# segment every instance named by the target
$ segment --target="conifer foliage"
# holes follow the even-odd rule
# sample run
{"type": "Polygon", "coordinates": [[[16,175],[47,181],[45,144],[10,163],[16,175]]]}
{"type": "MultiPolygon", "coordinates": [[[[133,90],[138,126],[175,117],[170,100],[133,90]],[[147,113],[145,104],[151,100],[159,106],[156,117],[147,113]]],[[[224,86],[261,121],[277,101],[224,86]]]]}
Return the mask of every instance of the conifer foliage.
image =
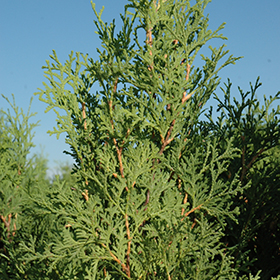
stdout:
{"type": "Polygon", "coordinates": [[[47,185],[47,180],[45,179],[46,171],[46,163],[45,159],[39,156],[30,156],[31,148],[35,146],[32,141],[34,134],[33,130],[39,123],[30,123],[30,119],[36,114],[30,112],[30,106],[27,113],[26,113],[15,104],[15,99],[13,95],[13,103],[7,97],[3,96],[2,100],[5,99],[12,110],[0,110],[0,207],[0,279],[23,279],[22,277],[28,269],[20,259],[22,255],[18,245],[20,241],[24,241],[34,230],[34,222],[26,212],[26,207],[29,203],[29,194],[36,192],[35,187],[39,181],[42,191],[47,185]]]}
{"type": "MultiPolygon", "coordinates": [[[[197,57],[213,38],[226,39],[220,32],[224,24],[214,31],[208,30],[208,17],[203,13],[210,0],[185,1],[181,0],[129,0],[121,15],[122,27],[117,32],[115,21],[109,24],[102,21],[102,12],[97,12],[92,2],[92,7],[97,19],[95,25],[103,46],[96,61],[84,54],[72,52],[65,63],[61,63],[54,50],[50,60],[44,68],[48,81],[38,93],[40,100],[48,104],[47,111],[54,110],[57,115],[57,127],[48,133],[59,135],[66,132],[66,140],[71,150],[65,152],[75,159],[73,183],[56,181],[42,192],[40,184],[29,193],[25,211],[34,222],[19,243],[21,277],[28,279],[248,279],[260,279],[260,268],[252,271],[252,262],[259,258],[252,248],[261,238],[265,225],[274,222],[272,232],[277,235],[279,215],[268,211],[265,204],[271,199],[270,189],[262,190],[266,178],[270,178],[270,184],[276,183],[274,194],[279,196],[279,187],[275,156],[279,147],[279,109],[269,112],[270,105],[278,96],[265,101],[265,107],[261,108],[255,97],[258,81],[250,98],[241,91],[242,102],[231,106],[230,85],[226,86],[224,102],[219,100],[218,110],[224,110],[217,122],[213,120],[210,109],[205,122],[200,119],[206,103],[215,92],[219,84],[218,72],[226,66],[235,63],[239,58],[229,55],[223,44],[218,48],[209,47],[210,55],[197,57]],[[270,162],[265,172],[260,174],[266,162],[270,162]],[[266,196],[257,199],[263,190],[266,196]],[[196,67],[198,61],[203,67],[196,67]],[[255,276],[249,275],[251,270],[255,276]]],[[[272,273],[265,272],[264,277],[277,276],[277,266],[272,273]]],[[[272,241],[274,250],[280,242],[275,237],[272,241]]],[[[275,210],[279,202],[274,203],[275,210]]]]}

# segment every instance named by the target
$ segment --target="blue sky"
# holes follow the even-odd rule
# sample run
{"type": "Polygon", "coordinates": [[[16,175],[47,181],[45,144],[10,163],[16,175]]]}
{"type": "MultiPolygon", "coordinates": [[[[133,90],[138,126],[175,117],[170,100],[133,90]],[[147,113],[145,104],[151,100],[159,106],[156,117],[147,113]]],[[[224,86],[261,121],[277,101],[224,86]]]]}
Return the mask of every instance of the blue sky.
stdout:
{"type": "MultiPolygon", "coordinates": [[[[0,93],[10,97],[13,92],[15,96],[17,105],[27,111],[30,99],[39,88],[43,88],[42,82],[46,81],[42,68],[51,53],[55,50],[61,62],[65,62],[71,50],[85,53],[97,60],[96,48],[101,46],[93,21],[95,17],[92,10],[90,0],[51,0],[45,1],[41,0],[15,0],[11,1],[0,0],[1,7],[0,12],[0,93]]],[[[228,23],[222,32],[228,39],[228,41],[213,41],[213,45],[225,43],[233,56],[245,56],[236,65],[228,66],[219,73],[223,83],[230,77],[234,90],[237,94],[237,85],[245,90],[249,90],[249,82],[254,83],[259,75],[263,85],[258,91],[258,97],[273,95],[280,90],[280,0],[265,1],[261,0],[213,0],[208,6],[205,13],[209,13],[209,28],[213,30],[224,22],[228,23]]],[[[42,147],[49,160],[49,167],[53,170],[57,162],[73,161],[70,157],[61,152],[69,147],[64,143],[64,136],[57,140],[55,136],[48,136],[47,131],[52,129],[56,124],[54,112],[44,113],[46,105],[38,100],[38,95],[33,100],[31,110],[38,113],[33,119],[33,123],[40,119],[40,126],[36,128],[34,142],[36,146],[32,153],[39,153],[42,147]]],[[[110,23],[114,17],[120,23],[119,14],[123,12],[127,0],[95,0],[98,11],[104,4],[103,20],[110,23]]],[[[0,108],[7,109],[8,105],[5,100],[0,97],[0,108]]],[[[219,89],[218,94],[222,94],[219,89]]]]}

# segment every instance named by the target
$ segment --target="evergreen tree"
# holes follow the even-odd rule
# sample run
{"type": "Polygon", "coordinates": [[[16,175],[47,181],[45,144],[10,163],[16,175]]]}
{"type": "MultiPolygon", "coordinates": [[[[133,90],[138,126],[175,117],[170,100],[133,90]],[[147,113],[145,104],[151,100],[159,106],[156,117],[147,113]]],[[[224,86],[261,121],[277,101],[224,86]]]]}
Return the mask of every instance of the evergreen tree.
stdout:
{"type": "Polygon", "coordinates": [[[261,279],[268,279],[272,276],[277,276],[280,271],[280,231],[279,224],[280,202],[280,172],[279,163],[280,125],[279,120],[280,108],[271,108],[274,101],[279,100],[280,91],[274,97],[264,98],[262,107],[256,96],[256,91],[261,85],[258,78],[254,86],[250,84],[250,91],[244,93],[239,87],[240,101],[236,98],[231,99],[231,83],[225,84],[224,100],[220,100],[215,93],[215,98],[219,102],[218,109],[221,113],[217,121],[213,121],[212,110],[207,114],[208,120],[202,124],[204,135],[210,135],[220,143],[221,153],[226,149],[226,138],[233,138],[233,146],[239,148],[239,156],[228,166],[227,179],[231,180],[233,174],[239,174],[240,185],[246,186],[244,193],[235,199],[235,205],[239,205],[240,211],[237,223],[229,223],[226,233],[226,243],[232,246],[236,264],[240,272],[257,271],[262,269],[261,279]]]}
{"type": "Polygon", "coordinates": [[[30,123],[30,118],[36,114],[30,112],[30,106],[26,114],[16,106],[14,97],[13,95],[13,103],[3,96],[13,110],[8,110],[1,109],[0,114],[0,207],[0,279],[21,279],[27,269],[20,260],[21,252],[18,245],[20,241],[24,240],[32,233],[27,230],[33,231],[34,226],[34,222],[25,211],[25,207],[29,202],[29,194],[35,192],[34,187],[39,181],[42,189],[47,186],[46,173],[46,161],[43,157],[35,155],[30,157],[30,149],[35,146],[32,141],[34,134],[33,130],[39,123],[30,123]]]}
{"type": "MultiPolygon", "coordinates": [[[[259,242],[265,226],[273,224],[271,231],[277,237],[279,202],[273,201],[274,209],[267,209],[267,204],[275,194],[279,195],[277,165],[279,161],[276,156],[279,149],[279,109],[269,113],[269,106],[279,95],[266,101],[264,108],[260,107],[254,95],[259,82],[252,90],[251,98],[241,92],[242,103],[230,104],[230,84],[225,89],[225,101],[219,103],[218,110],[225,110],[215,122],[209,111],[207,121],[201,121],[200,115],[204,112],[206,103],[215,92],[219,84],[218,72],[226,66],[235,63],[239,58],[229,56],[223,45],[217,49],[210,47],[210,57],[201,55],[203,67],[195,67],[200,50],[214,38],[227,39],[220,34],[223,24],[215,31],[208,30],[208,16],[203,15],[209,0],[198,0],[192,6],[191,1],[151,0],[129,0],[121,17],[123,25],[119,32],[115,31],[115,22],[108,24],[101,20],[102,10],[99,14],[92,5],[97,18],[95,22],[103,50],[98,50],[99,58],[97,62],[85,55],[72,52],[63,65],[54,52],[44,69],[49,82],[37,93],[40,99],[48,104],[47,110],[54,110],[57,114],[57,127],[49,133],[59,135],[63,132],[67,133],[66,141],[70,147],[69,154],[75,159],[75,180],[69,182],[56,179],[48,189],[38,183],[28,195],[28,202],[24,206],[24,212],[33,222],[25,227],[25,236],[21,234],[17,253],[20,272],[13,279],[231,279],[260,279],[260,271],[252,268],[251,263],[261,261],[259,242]],[[276,183],[272,193],[269,187],[276,183]]],[[[275,272],[263,271],[263,277],[275,276],[278,268],[275,261],[275,272]]],[[[275,237],[272,241],[275,250],[279,241],[275,237]]]]}

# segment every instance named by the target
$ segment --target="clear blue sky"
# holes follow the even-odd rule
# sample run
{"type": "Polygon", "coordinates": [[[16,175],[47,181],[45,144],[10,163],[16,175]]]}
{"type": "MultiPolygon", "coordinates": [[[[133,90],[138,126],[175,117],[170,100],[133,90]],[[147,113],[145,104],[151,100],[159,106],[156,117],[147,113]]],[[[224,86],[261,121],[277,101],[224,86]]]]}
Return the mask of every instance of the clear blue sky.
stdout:
{"type": "MultiPolygon", "coordinates": [[[[42,68],[54,48],[61,62],[65,61],[72,50],[87,53],[96,60],[96,47],[100,47],[100,42],[97,33],[95,35],[94,14],[91,8],[90,0],[51,0],[45,1],[41,0],[0,0],[1,7],[0,12],[0,93],[10,97],[12,92],[15,96],[16,103],[26,111],[31,97],[38,88],[43,88],[42,82],[45,81],[42,68]]],[[[245,57],[235,65],[226,67],[220,74],[223,82],[230,78],[236,91],[238,86],[245,90],[249,90],[249,82],[254,83],[257,77],[261,77],[262,86],[258,92],[258,97],[273,95],[280,90],[280,0],[212,0],[205,11],[209,14],[211,30],[217,28],[221,23],[226,22],[226,26],[222,33],[229,39],[225,42],[232,55],[245,57]]],[[[32,152],[39,152],[42,146],[49,160],[49,166],[53,169],[56,160],[62,162],[67,161],[72,162],[71,158],[61,152],[68,148],[62,136],[58,141],[55,136],[49,136],[46,132],[56,125],[54,112],[44,113],[46,105],[38,100],[38,96],[35,96],[32,106],[32,112],[39,112],[33,121],[40,120],[40,126],[36,130],[34,141],[36,147],[32,152]]],[[[114,17],[119,24],[119,14],[123,12],[123,6],[128,2],[124,0],[95,0],[98,11],[104,4],[103,20],[110,23],[114,17]]],[[[6,101],[0,97],[0,107],[4,109],[8,107],[6,101]]]]}

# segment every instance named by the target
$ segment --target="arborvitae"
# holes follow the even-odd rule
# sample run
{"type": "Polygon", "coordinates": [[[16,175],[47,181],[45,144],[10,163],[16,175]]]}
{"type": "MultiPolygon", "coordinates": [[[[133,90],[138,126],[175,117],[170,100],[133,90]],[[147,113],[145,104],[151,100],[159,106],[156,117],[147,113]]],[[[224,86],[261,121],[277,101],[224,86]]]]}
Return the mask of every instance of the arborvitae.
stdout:
{"type": "Polygon", "coordinates": [[[202,123],[202,130],[205,135],[210,135],[218,141],[222,153],[226,148],[226,138],[232,138],[234,147],[239,148],[239,155],[229,166],[226,179],[231,180],[233,174],[239,174],[240,184],[246,187],[242,195],[235,198],[235,205],[239,205],[240,211],[237,223],[228,223],[225,240],[235,257],[235,264],[241,274],[250,271],[255,273],[262,269],[261,279],[267,279],[280,273],[280,229],[279,225],[280,211],[280,168],[279,153],[280,125],[279,121],[280,107],[271,108],[273,102],[280,99],[280,91],[274,97],[264,98],[261,106],[256,96],[256,91],[261,85],[258,78],[255,85],[250,84],[250,91],[244,92],[239,88],[240,98],[231,98],[231,83],[225,84],[224,98],[219,98],[215,93],[215,98],[218,102],[218,109],[221,113],[216,122],[212,119],[212,108],[207,115],[207,121],[202,123]]]}
{"type": "Polygon", "coordinates": [[[25,206],[29,204],[29,194],[36,192],[34,186],[40,182],[41,192],[47,186],[46,173],[46,161],[43,157],[35,155],[30,156],[31,148],[35,146],[32,141],[34,136],[34,128],[39,124],[30,122],[30,118],[36,114],[30,112],[30,106],[26,115],[15,103],[14,95],[11,103],[9,99],[3,96],[12,110],[8,109],[7,110],[1,109],[0,114],[0,279],[23,279],[28,267],[19,259],[22,255],[19,246],[19,242],[28,240],[30,234],[34,232],[35,223],[25,211],[25,206]]]}
{"type": "MultiPolygon", "coordinates": [[[[48,82],[39,93],[40,99],[48,104],[47,111],[53,109],[57,114],[57,127],[50,133],[58,136],[66,131],[66,142],[71,147],[67,153],[74,157],[77,181],[71,185],[58,181],[43,192],[33,192],[29,194],[29,202],[25,209],[36,223],[28,238],[23,238],[19,245],[23,270],[27,267],[24,275],[26,279],[247,279],[259,279],[259,271],[249,276],[250,262],[256,258],[250,244],[253,235],[244,235],[247,226],[254,227],[252,220],[240,214],[250,215],[246,206],[254,200],[248,197],[252,188],[252,172],[259,172],[263,153],[270,153],[272,162],[274,150],[267,148],[272,138],[276,147],[280,143],[277,134],[279,123],[275,117],[280,111],[273,111],[270,119],[263,121],[268,115],[268,104],[254,117],[259,106],[253,97],[249,103],[230,105],[229,86],[225,92],[225,102],[221,102],[218,108],[227,110],[228,114],[223,127],[224,112],[217,123],[211,119],[211,110],[208,116],[209,120],[202,122],[200,118],[206,103],[215,92],[219,84],[218,71],[239,59],[229,56],[223,45],[217,49],[210,47],[210,57],[201,55],[202,63],[197,56],[202,48],[214,38],[226,39],[219,33],[224,24],[214,31],[208,30],[208,16],[203,15],[209,0],[197,0],[193,6],[189,1],[166,1],[129,0],[121,17],[124,26],[117,33],[115,21],[110,24],[104,23],[92,3],[96,18],[97,32],[102,42],[102,50],[98,49],[99,59],[95,61],[86,55],[72,52],[63,65],[54,52],[44,69],[48,82]],[[253,132],[256,142],[262,136],[262,143],[243,142],[239,129],[249,135],[253,132]],[[256,119],[260,128],[252,130],[256,119]],[[243,229],[236,231],[238,221],[243,229]],[[244,122],[243,112],[248,107],[244,122]],[[269,126],[271,134],[265,134],[269,126]],[[244,258],[238,251],[244,252],[244,258]],[[199,68],[196,63],[204,65],[199,68]]],[[[266,174],[274,183],[278,175],[269,176],[275,169],[272,164],[266,174]]],[[[270,215],[270,221],[277,221],[277,216],[270,215]]]]}

